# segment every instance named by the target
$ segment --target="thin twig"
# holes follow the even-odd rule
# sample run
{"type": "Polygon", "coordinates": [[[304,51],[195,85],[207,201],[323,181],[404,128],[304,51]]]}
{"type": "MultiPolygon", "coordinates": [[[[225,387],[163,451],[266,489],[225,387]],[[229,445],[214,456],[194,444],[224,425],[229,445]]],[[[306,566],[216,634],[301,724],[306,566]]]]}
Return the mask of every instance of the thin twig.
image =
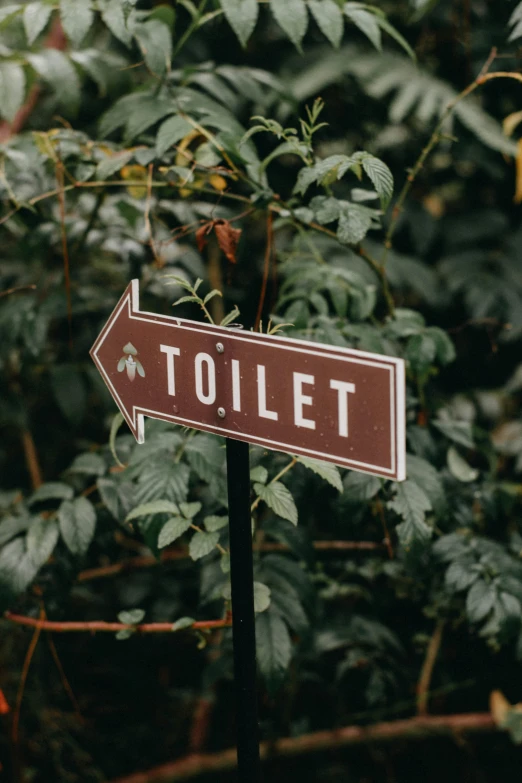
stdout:
{"type": "Polygon", "coordinates": [[[254,328],[254,331],[258,331],[259,326],[265,301],[270,263],[272,254],[273,234],[273,215],[271,211],[268,211],[267,215],[266,234],[266,242],[264,260],[263,274],[261,290],[258,305],[254,328]]]}
{"type": "Polygon", "coordinates": [[[51,634],[49,631],[46,635],[47,636],[47,640],[52,656],[61,678],[62,684],[70,700],[74,710],[79,720],[84,720],[77,700],[67,677],[64,670],[51,634]]]}
{"type": "Polygon", "coordinates": [[[4,290],[0,292],[0,298],[11,294],[20,292],[26,290],[34,290],[38,287],[34,284],[28,284],[26,285],[20,286],[4,290]]]}
{"type": "Polygon", "coordinates": [[[497,50],[493,49],[476,79],[450,101],[446,106],[430,138],[413,167],[409,173],[392,210],[392,217],[385,238],[385,247],[381,266],[385,266],[388,253],[392,246],[392,240],[397,226],[398,220],[403,210],[405,201],[415,180],[429,155],[441,138],[441,133],[444,125],[456,106],[479,87],[491,80],[502,78],[509,78],[522,82],[522,74],[515,72],[498,71],[491,73],[486,73],[496,55],[497,50]]]}
{"type": "MultiPolygon", "coordinates": [[[[67,632],[108,632],[113,633],[126,630],[138,633],[159,633],[172,632],[173,622],[147,623],[134,625],[116,622],[94,621],[52,621],[15,614],[8,611],[4,613],[4,618],[16,624],[33,627],[40,631],[43,630],[62,633],[67,632]]],[[[231,615],[223,619],[206,621],[196,621],[186,630],[210,630],[216,628],[222,628],[231,626],[231,615]]]]}
{"type": "Polygon", "coordinates": [[[25,460],[26,465],[30,476],[32,489],[35,490],[43,483],[42,474],[35,444],[32,434],[29,429],[23,429],[21,432],[21,437],[25,460]]]}
{"type": "Polygon", "coordinates": [[[429,692],[433,671],[441,644],[445,625],[445,620],[439,619],[436,624],[428,645],[417,687],[417,712],[419,716],[425,716],[428,712],[428,700],[429,692]]]}
{"type": "Polygon", "coordinates": [[[40,611],[40,619],[35,619],[34,625],[35,629],[25,657],[16,699],[16,703],[13,718],[11,733],[12,742],[16,746],[18,745],[19,729],[20,712],[28,674],[31,663],[42,629],[40,623],[45,622],[43,608],[40,611]]]}
{"type": "MultiPolygon", "coordinates": [[[[350,726],[306,734],[296,737],[288,737],[275,741],[265,741],[260,744],[260,753],[262,760],[283,757],[297,757],[362,744],[393,742],[399,740],[417,740],[430,739],[435,736],[456,736],[462,734],[492,733],[499,730],[490,713],[470,713],[457,715],[420,717],[379,723],[368,727],[350,726]]],[[[204,774],[219,773],[233,769],[237,762],[236,749],[232,748],[217,753],[209,754],[193,754],[155,768],[113,780],[112,783],[173,783],[177,781],[194,779],[204,774]]]]}
{"type": "MultiPolygon", "coordinates": [[[[298,460],[294,457],[269,483],[268,486],[272,485],[285,475],[288,471],[294,467],[298,460]]],[[[262,499],[258,496],[251,506],[251,513],[256,509],[262,499]]]]}

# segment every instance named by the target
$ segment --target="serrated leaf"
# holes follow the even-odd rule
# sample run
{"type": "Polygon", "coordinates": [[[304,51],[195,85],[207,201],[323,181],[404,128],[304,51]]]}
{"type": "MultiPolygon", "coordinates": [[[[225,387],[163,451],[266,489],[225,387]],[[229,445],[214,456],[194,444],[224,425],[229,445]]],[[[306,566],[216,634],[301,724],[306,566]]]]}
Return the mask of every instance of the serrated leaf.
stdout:
{"type": "Polygon", "coordinates": [[[145,611],[141,609],[137,608],[136,609],[126,610],[120,611],[117,616],[119,621],[124,624],[129,625],[136,625],[142,622],[145,616],[145,611]]]}
{"type": "Polygon", "coordinates": [[[242,46],[245,47],[255,27],[258,18],[259,8],[257,0],[220,0],[221,6],[227,20],[237,36],[242,46]]]}
{"type": "Polygon", "coordinates": [[[387,507],[394,511],[404,520],[397,528],[401,543],[405,546],[409,546],[415,541],[425,541],[431,537],[432,529],[425,523],[425,513],[432,508],[430,500],[421,488],[410,479],[400,483],[394,483],[393,487],[395,493],[394,498],[387,503],[387,507]]]}
{"type": "Polygon", "coordinates": [[[362,7],[360,3],[356,2],[347,2],[343,7],[344,14],[370,41],[377,50],[381,51],[382,47],[381,32],[379,24],[375,15],[362,7]]]}
{"type": "Polygon", "coordinates": [[[199,502],[193,502],[189,503],[185,502],[179,503],[179,508],[182,515],[187,519],[191,520],[198,514],[202,507],[202,504],[199,502]]]}
{"type": "Polygon", "coordinates": [[[306,32],[308,25],[308,14],[306,5],[304,0],[270,0],[270,6],[272,14],[279,25],[298,49],[301,49],[301,42],[306,32]]]}
{"type": "Polygon", "coordinates": [[[460,481],[464,483],[469,483],[475,481],[478,477],[480,473],[478,469],[472,468],[453,446],[450,446],[447,453],[447,465],[452,475],[460,481]]]}
{"type": "Polygon", "coordinates": [[[58,525],[55,519],[46,519],[39,517],[35,517],[26,535],[26,541],[27,551],[35,564],[39,567],[45,563],[51,555],[59,539],[59,530],[58,525]]]}
{"type": "Polygon", "coordinates": [[[223,516],[212,515],[205,517],[204,522],[205,529],[209,532],[215,532],[227,526],[229,521],[228,516],[223,516]]]}
{"type": "Polygon", "coordinates": [[[256,641],[257,659],[260,672],[266,683],[268,689],[271,694],[275,693],[282,683],[291,660],[292,652],[292,646],[290,636],[286,625],[280,616],[272,607],[266,611],[256,616],[256,641]]]}
{"type": "Polygon", "coordinates": [[[254,482],[258,482],[262,484],[266,484],[268,477],[268,470],[263,466],[259,465],[250,470],[250,481],[254,482]]]}
{"type": "Polygon", "coordinates": [[[121,0],[98,0],[98,4],[101,11],[101,17],[113,35],[126,46],[130,46],[132,39],[123,10],[123,5],[121,0]]]}
{"type": "Polygon", "coordinates": [[[342,493],[344,488],[338,468],[334,465],[321,460],[301,456],[297,458],[299,462],[328,482],[332,486],[342,493]]]}
{"type": "Polygon", "coordinates": [[[473,439],[473,431],[472,422],[440,417],[432,422],[433,426],[437,429],[450,440],[467,448],[474,448],[475,446],[473,439]]]}
{"type": "Polygon", "coordinates": [[[125,419],[121,412],[118,412],[113,418],[111,424],[109,439],[109,445],[111,453],[117,465],[124,468],[125,466],[118,457],[115,446],[116,437],[119,430],[121,426],[125,419]]]}
{"type": "Polygon", "coordinates": [[[161,513],[166,513],[178,516],[180,512],[177,504],[171,501],[165,500],[156,500],[141,504],[129,513],[126,518],[127,522],[139,517],[142,516],[161,513]]]}
{"type": "Polygon", "coordinates": [[[50,4],[42,2],[31,2],[25,6],[23,13],[23,19],[24,27],[29,46],[33,44],[36,39],[45,28],[52,14],[53,8],[50,4]]]}
{"type": "Polygon", "coordinates": [[[57,99],[62,106],[70,111],[76,109],[80,100],[80,85],[77,72],[70,60],[64,53],[56,49],[49,48],[37,54],[29,54],[27,58],[33,68],[44,80],[48,82],[54,91],[57,99]]]}
{"type": "Polygon", "coordinates": [[[113,154],[105,156],[97,165],[95,175],[95,179],[98,181],[104,181],[108,179],[117,172],[119,172],[132,158],[135,153],[131,150],[122,150],[113,154]]]}
{"type": "Polygon", "coordinates": [[[18,534],[27,530],[31,522],[30,517],[23,515],[25,516],[12,516],[4,517],[0,522],[0,547],[2,546],[18,534]]]}
{"type": "Polygon", "coordinates": [[[451,563],[446,572],[445,577],[445,584],[453,591],[458,592],[468,588],[480,577],[476,570],[472,570],[473,562],[466,558],[462,558],[451,563]]]}
{"type": "Polygon", "coordinates": [[[193,129],[192,125],[182,116],[174,115],[165,121],[159,128],[156,138],[156,149],[158,156],[162,156],[167,150],[189,134],[193,129]]]}
{"type": "Polygon", "coordinates": [[[172,52],[172,35],[169,27],[157,19],[152,18],[146,22],[135,26],[134,34],[143,55],[146,64],[152,73],[161,76],[170,69],[172,52]]]}
{"type": "Polygon", "coordinates": [[[62,25],[65,33],[74,45],[79,46],[85,36],[93,23],[94,15],[90,0],[60,0],[60,16],[62,25]]]}
{"type": "Polygon", "coordinates": [[[58,510],[58,517],[61,535],[70,552],[75,555],[83,555],[87,550],[94,536],[96,524],[96,513],[93,505],[86,497],[80,497],[71,502],[67,500],[63,502],[58,510]]]}
{"type": "Polygon", "coordinates": [[[189,547],[189,554],[193,560],[197,560],[211,553],[219,541],[219,532],[209,532],[199,531],[194,534],[191,540],[189,547]]]}
{"type": "Polygon", "coordinates": [[[25,74],[22,66],[16,63],[8,62],[2,62],[0,65],[0,115],[9,122],[12,121],[23,103],[25,95],[25,74]]]}
{"type": "Polygon", "coordinates": [[[342,205],[337,232],[337,237],[341,243],[354,245],[360,243],[365,237],[372,224],[372,211],[360,205],[342,202],[342,205]]]}
{"type": "Polygon", "coordinates": [[[184,616],[175,621],[172,626],[172,631],[179,631],[190,627],[196,622],[194,618],[186,616],[184,616]]]}
{"type": "Polygon", "coordinates": [[[435,512],[438,514],[442,513],[446,506],[446,499],[442,482],[436,469],[427,461],[415,455],[407,454],[407,467],[406,471],[408,478],[412,480],[421,487],[429,499],[435,512]]]}
{"type": "Polygon", "coordinates": [[[380,197],[383,208],[387,207],[393,195],[394,181],[392,173],[386,164],[378,158],[370,155],[364,155],[361,159],[362,167],[374,186],[376,191],[380,197]]]}
{"type": "Polygon", "coordinates": [[[295,524],[298,522],[298,514],[296,505],[292,495],[288,489],[280,482],[275,482],[265,486],[259,483],[254,483],[254,491],[277,515],[295,524]]]}
{"type": "Polygon", "coordinates": [[[270,605],[271,599],[271,591],[268,586],[260,582],[254,581],[253,587],[254,593],[254,611],[257,613],[261,613],[267,610],[270,605]]]}
{"type": "Polygon", "coordinates": [[[320,30],[335,48],[338,48],[342,40],[344,29],[344,20],[340,6],[333,0],[308,0],[308,6],[320,30]]]}
{"type": "Polygon", "coordinates": [[[378,492],[381,488],[381,484],[378,478],[369,474],[350,471],[343,479],[344,495],[347,500],[355,503],[372,499],[378,492]]]}
{"type": "Polygon", "coordinates": [[[203,434],[199,434],[190,440],[186,447],[185,452],[187,458],[193,470],[205,481],[210,482],[215,477],[216,473],[220,473],[223,467],[225,458],[225,453],[222,440],[214,436],[203,434]]]}
{"type": "Polygon", "coordinates": [[[93,453],[84,453],[77,456],[68,470],[69,473],[76,473],[88,475],[100,476],[105,473],[105,462],[99,454],[93,453]]]}
{"type": "Polygon", "coordinates": [[[157,545],[159,549],[163,548],[169,545],[186,532],[191,526],[191,520],[178,516],[176,516],[168,520],[164,525],[159,533],[157,545]]]}
{"type": "Polygon", "coordinates": [[[25,541],[23,537],[18,537],[0,549],[0,584],[5,584],[16,594],[22,592],[33,580],[37,573],[39,567],[33,561],[26,549],[25,541]]]}
{"type": "Polygon", "coordinates": [[[49,500],[68,500],[72,498],[74,493],[72,487],[67,484],[60,482],[47,482],[38,487],[28,500],[28,505],[49,500]]]}
{"type": "Polygon", "coordinates": [[[484,620],[492,608],[495,602],[496,591],[492,584],[486,582],[482,579],[478,579],[471,587],[467,595],[466,604],[466,610],[469,621],[475,623],[484,620]]]}

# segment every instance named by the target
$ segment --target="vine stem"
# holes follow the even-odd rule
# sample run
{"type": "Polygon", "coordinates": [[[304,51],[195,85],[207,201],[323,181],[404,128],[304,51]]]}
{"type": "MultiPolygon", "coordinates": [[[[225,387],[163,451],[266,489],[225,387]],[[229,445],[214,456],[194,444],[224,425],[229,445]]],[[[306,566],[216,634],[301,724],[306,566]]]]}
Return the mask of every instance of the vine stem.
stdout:
{"type": "Polygon", "coordinates": [[[399,218],[403,210],[405,201],[412,187],[428,156],[441,139],[443,126],[457,105],[482,85],[495,79],[503,79],[507,78],[522,82],[522,74],[516,72],[500,71],[486,73],[489,67],[496,56],[496,49],[493,49],[484,66],[474,81],[472,82],[451,100],[446,106],[428,142],[421,152],[415,164],[408,174],[405,182],[394,205],[389,226],[385,236],[385,247],[381,265],[384,269],[399,218]]]}
{"type": "MultiPolygon", "coordinates": [[[[387,742],[430,739],[434,736],[445,736],[454,737],[466,734],[494,733],[499,730],[489,712],[419,717],[380,723],[368,726],[346,726],[332,730],[319,731],[295,737],[288,737],[277,740],[264,741],[260,745],[261,759],[272,759],[284,757],[297,757],[344,747],[360,745],[370,745],[375,742],[387,742]]],[[[218,773],[233,769],[236,764],[236,751],[234,747],[217,753],[205,754],[192,754],[149,770],[132,774],[112,781],[111,783],[172,783],[183,780],[194,779],[203,774],[218,773]]]]}
{"type": "Polygon", "coordinates": [[[445,625],[445,620],[439,619],[436,624],[427,648],[417,687],[417,714],[424,717],[428,712],[428,700],[429,692],[433,671],[442,641],[443,633],[445,625]]]}
{"type": "MultiPolygon", "coordinates": [[[[39,634],[43,630],[62,633],[67,632],[108,632],[113,633],[125,630],[141,633],[159,633],[172,632],[173,622],[146,623],[133,625],[115,622],[95,621],[51,621],[41,618],[36,618],[15,614],[8,611],[3,614],[5,619],[13,623],[35,628],[39,634]]],[[[232,623],[231,614],[222,619],[206,621],[196,621],[186,630],[208,630],[229,627],[232,623]]],[[[35,632],[36,639],[34,647],[38,639],[35,632]]]]}

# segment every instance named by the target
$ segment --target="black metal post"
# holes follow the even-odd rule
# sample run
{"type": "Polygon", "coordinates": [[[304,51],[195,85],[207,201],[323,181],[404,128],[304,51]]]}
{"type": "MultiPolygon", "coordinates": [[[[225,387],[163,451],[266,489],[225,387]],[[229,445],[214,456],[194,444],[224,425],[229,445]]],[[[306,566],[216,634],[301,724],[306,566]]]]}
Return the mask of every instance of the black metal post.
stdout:
{"type": "Polygon", "coordinates": [[[259,738],[257,708],[255,621],[253,587],[253,567],[250,496],[249,444],[227,438],[226,443],[230,544],[231,587],[233,622],[233,643],[237,706],[236,711],[238,771],[238,783],[260,783],[259,738]]]}

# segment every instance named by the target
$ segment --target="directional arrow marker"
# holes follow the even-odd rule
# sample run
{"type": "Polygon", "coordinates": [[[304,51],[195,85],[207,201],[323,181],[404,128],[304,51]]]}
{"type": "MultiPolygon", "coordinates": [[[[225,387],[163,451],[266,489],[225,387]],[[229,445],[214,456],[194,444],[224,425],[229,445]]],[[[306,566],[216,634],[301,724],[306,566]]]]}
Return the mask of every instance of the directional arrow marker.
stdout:
{"type": "Polygon", "coordinates": [[[89,353],[138,442],[144,442],[144,416],[165,420],[276,450],[326,460],[345,467],[397,480],[405,479],[405,396],[404,363],[402,359],[317,343],[255,333],[139,311],[139,281],[132,280],[89,353]]]}

